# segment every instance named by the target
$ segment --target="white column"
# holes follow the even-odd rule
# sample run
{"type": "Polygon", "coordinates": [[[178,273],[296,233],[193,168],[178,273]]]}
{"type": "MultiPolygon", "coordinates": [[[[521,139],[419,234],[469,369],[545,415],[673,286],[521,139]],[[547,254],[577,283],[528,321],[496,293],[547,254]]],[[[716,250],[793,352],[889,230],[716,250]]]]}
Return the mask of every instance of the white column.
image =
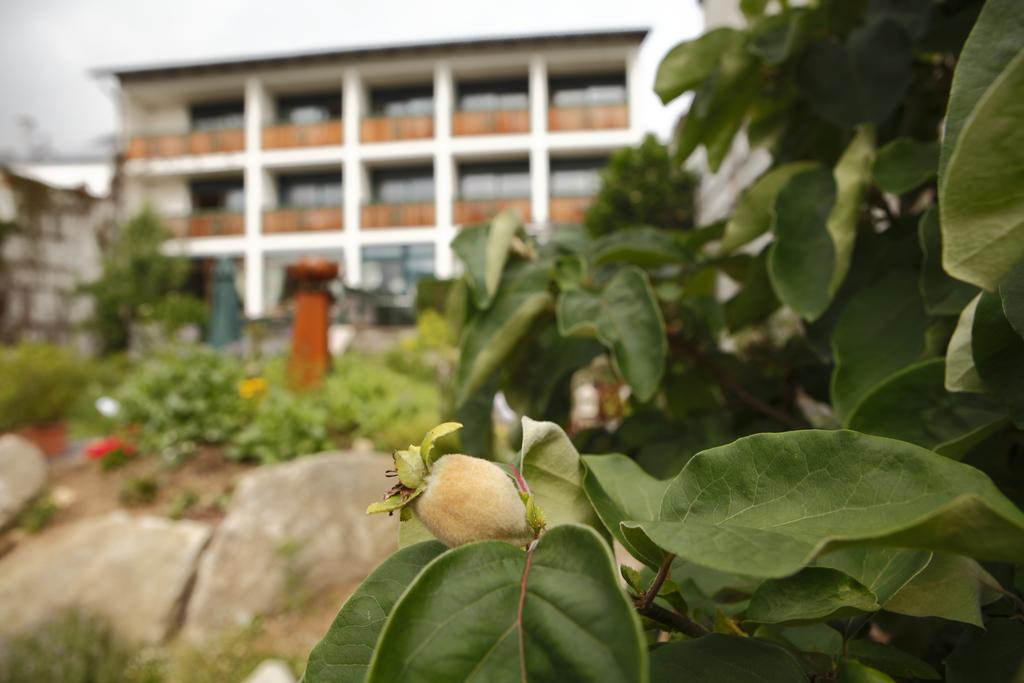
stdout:
{"type": "Polygon", "coordinates": [[[359,237],[363,182],[361,163],[359,136],[363,96],[360,76],[354,68],[347,68],[343,80],[343,136],[344,140],[343,163],[344,205],[344,280],[350,286],[358,286],[361,280],[361,261],[359,237]]]}
{"type": "Polygon", "coordinates": [[[638,143],[642,138],[644,133],[642,122],[644,118],[642,110],[644,106],[645,98],[649,98],[649,92],[652,88],[641,82],[640,73],[638,66],[638,49],[631,49],[628,53],[626,59],[626,69],[627,101],[630,131],[638,143]]]}
{"type": "Polygon", "coordinates": [[[548,94],[548,77],[546,60],[540,56],[533,56],[529,64],[530,116],[531,127],[530,142],[531,214],[533,223],[543,223],[549,220],[549,181],[550,167],[547,138],[548,94]]]}
{"type": "Polygon", "coordinates": [[[264,93],[261,81],[256,78],[247,78],[245,85],[245,135],[246,145],[244,171],[245,203],[244,222],[245,227],[244,246],[245,280],[245,314],[250,317],[257,317],[263,314],[264,265],[260,242],[261,238],[261,219],[263,199],[263,178],[261,152],[261,136],[263,120],[264,93]]]}
{"type": "Polygon", "coordinates": [[[434,68],[434,114],[436,150],[434,162],[435,210],[436,229],[435,234],[435,274],[439,277],[449,277],[452,273],[452,255],[450,244],[455,235],[452,207],[454,194],[454,164],[451,145],[452,117],[454,90],[452,71],[449,62],[439,61],[434,68]]]}

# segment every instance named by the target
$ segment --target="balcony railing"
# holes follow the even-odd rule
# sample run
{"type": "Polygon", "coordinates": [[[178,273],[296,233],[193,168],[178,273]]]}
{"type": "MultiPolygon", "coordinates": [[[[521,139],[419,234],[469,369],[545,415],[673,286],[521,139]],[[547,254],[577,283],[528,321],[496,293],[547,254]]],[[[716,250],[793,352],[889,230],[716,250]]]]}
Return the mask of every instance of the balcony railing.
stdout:
{"type": "Polygon", "coordinates": [[[341,120],[333,120],[313,123],[299,124],[289,123],[268,125],[262,129],[262,148],[269,149],[321,146],[341,145],[343,140],[342,125],[341,120]]]}
{"type": "Polygon", "coordinates": [[[498,110],[494,111],[456,111],[453,115],[452,127],[453,135],[459,136],[474,135],[487,135],[529,132],[530,127],[529,114],[528,110],[498,110]]]}
{"type": "Polygon", "coordinates": [[[185,238],[240,235],[244,234],[244,215],[240,212],[216,211],[202,211],[187,216],[168,219],[166,222],[171,233],[177,238],[185,238]]]}
{"type": "Polygon", "coordinates": [[[362,120],[360,134],[362,142],[377,142],[394,140],[431,138],[434,134],[434,120],[432,115],[425,115],[421,116],[375,117],[369,117],[362,120]]]}
{"type": "Polygon", "coordinates": [[[416,227],[433,226],[435,222],[435,210],[433,202],[411,202],[407,203],[373,204],[363,205],[361,213],[361,229],[374,229],[396,227],[416,227]]]}
{"type": "Polygon", "coordinates": [[[262,233],[267,234],[341,230],[343,226],[343,211],[339,205],[329,207],[300,207],[271,209],[264,211],[262,221],[262,233]]]}
{"type": "Polygon", "coordinates": [[[574,197],[551,197],[549,203],[549,210],[550,222],[558,224],[581,224],[589,207],[594,200],[593,196],[578,196],[574,197]]]}
{"type": "Polygon", "coordinates": [[[454,207],[454,223],[458,225],[465,225],[485,222],[491,219],[498,213],[506,209],[511,209],[517,213],[521,221],[531,221],[531,203],[529,198],[496,198],[498,199],[474,200],[456,200],[454,207]]]}
{"type": "Polygon", "coordinates": [[[197,131],[181,134],[170,134],[134,137],[130,139],[126,155],[128,159],[141,159],[242,151],[245,146],[244,129],[221,129],[219,130],[197,131]]]}
{"type": "Polygon", "coordinates": [[[608,105],[572,107],[551,107],[548,112],[548,129],[553,131],[600,129],[623,129],[628,127],[629,123],[628,109],[625,103],[608,105]]]}

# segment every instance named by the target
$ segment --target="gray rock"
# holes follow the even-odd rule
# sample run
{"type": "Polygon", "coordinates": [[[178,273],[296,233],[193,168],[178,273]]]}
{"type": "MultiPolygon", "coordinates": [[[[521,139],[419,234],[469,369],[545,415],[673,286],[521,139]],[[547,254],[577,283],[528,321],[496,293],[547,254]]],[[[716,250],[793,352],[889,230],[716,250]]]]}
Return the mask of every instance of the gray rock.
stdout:
{"type": "Polygon", "coordinates": [[[175,522],[159,517],[132,517],[120,511],[75,523],[23,542],[0,560],[0,634],[10,635],[29,628],[65,609],[76,607],[108,618],[116,630],[126,638],[143,643],[157,643],[167,638],[179,625],[185,597],[194,577],[199,555],[209,539],[210,531],[207,525],[190,521],[175,522]]]}
{"type": "Polygon", "coordinates": [[[389,484],[384,474],[393,462],[385,455],[347,452],[307,456],[288,463],[261,468],[242,477],[234,493],[226,519],[219,525],[209,549],[201,560],[194,593],[188,605],[184,628],[185,637],[199,639],[249,622],[258,615],[271,614],[288,607],[298,607],[319,594],[353,587],[396,547],[396,519],[384,515],[366,516],[366,505],[380,498],[389,484]]]}
{"type": "Polygon", "coordinates": [[[8,526],[25,506],[43,490],[47,476],[47,464],[42,452],[28,440],[13,434],[0,436],[0,530],[8,526]]]}
{"type": "Polygon", "coordinates": [[[252,674],[245,679],[242,683],[295,683],[295,679],[289,667],[283,661],[274,659],[269,659],[264,661],[254,670],[252,674]]]}

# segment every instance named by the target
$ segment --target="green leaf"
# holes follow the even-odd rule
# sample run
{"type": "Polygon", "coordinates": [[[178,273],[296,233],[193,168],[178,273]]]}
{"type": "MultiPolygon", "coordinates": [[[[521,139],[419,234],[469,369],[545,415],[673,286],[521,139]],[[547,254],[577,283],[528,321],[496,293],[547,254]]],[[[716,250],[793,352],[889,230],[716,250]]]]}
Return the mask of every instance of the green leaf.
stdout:
{"type": "Polygon", "coordinates": [[[805,34],[809,14],[806,8],[801,7],[783,11],[765,18],[754,27],[753,32],[748,49],[765,63],[771,65],[776,65],[786,60],[794,51],[805,34]]]}
{"type": "Polygon", "coordinates": [[[522,421],[523,437],[519,468],[538,504],[547,516],[549,526],[571,523],[581,523],[602,529],[601,523],[587,497],[583,484],[585,469],[578,453],[560,426],[550,422],[539,422],[523,416],[522,421]]]}
{"type": "Polygon", "coordinates": [[[807,567],[791,577],[765,580],[753,594],[746,615],[747,620],[758,623],[807,623],[847,617],[877,610],[881,608],[874,594],[862,584],[843,572],[825,567],[807,567]]]}
{"type": "Polygon", "coordinates": [[[810,430],[748,436],[725,446],[704,451],[691,459],[665,492],[659,521],[638,524],[660,547],[694,563],[722,571],[772,578],[790,576],[833,545],[877,544],[962,554],[986,560],[1014,562],[1024,559],[1024,514],[1002,495],[984,473],[911,444],[852,432],[810,430]]]}
{"type": "Polygon", "coordinates": [[[984,391],[981,379],[974,364],[972,349],[972,332],[976,309],[980,298],[980,293],[970,301],[960,313],[957,325],[950,339],[946,355],[945,388],[949,391],[972,392],[980,392],[984,391]]]}
{"type": "Polygon", "coordinates": [[[659,64],[655,79],[654,90],[661,99],[666,104],[685,92],[694,88],[710,74],[719,64],[723,53],[734,45],[741,44],[743,40],[742,32],[729,28],[720,28],[708,32],[696,39],[681,43],[668,52],[659,64]]]}
{"type": "Polygon", "coordinates": [[[746,278],[742,284],[742,289],[725,304],[725,313],[728,329],[734,332],[750,325],[760,323],[777,309],[780,303],[773,290],[768,272],[767,261],[769,250],[767,247],[753,260],[746,278]]]}
{"type": "Polygon", "coordinates": [[[713,633],[697,639],[672,642],[657,647],[650,653],[651,683],[674,683],[678,681],[689,683],[763,683],[768,680],[774,683],[806,683],[807,679],[799,662],[786,649],[765,640],[713,633]]]}
{"type": "Polygon", "coordinates": [[[968,303],[977,293],[977,289],[971,285],[952,278],[942,269],[941,233],[938,210],[935,206],[931,206],[922,216],[918,225],[919,243],[923,254],[919,285],[927,312],[932,315],[958,315],[968,303]]]}
{"type": "Polygon", "coordinates": [[[838,679],[840,683],[896,683],[891,677],[882,672],[861,663],[855,660],[847,659],[840,659],[838,667],[838,679]]]}
{"type": "Polygon", "coordinates": [[[1020,683],[1024,678],[1024,622],[1007,619],[991,619],[985,625],[985,630],[965,629],[954,650],[945,661],[947,683],[1020,683]]]}
{"type": "Polygon", "coordinates": [[[832,403],[837,415],[846,424],[862,400],[885,379],[918,358],[924,349],[924,337],[928,321],[917,285],[915,273],[909,270],[897,270],[855,294],[838,320],[832,339],[833,356],[835,360],[830,389],[832,403]]]}
{"type": "Polygon", "coordinates": [[[435,540],[435,537],[431,533],[413,513],[406,519],[400,519],[398,529],[398,547],[403,548],[427,541],[435,540]]]}
{"type": "Polygon", "coordinates": [[[1019,191],[1024,184],[1024,99],[1019,94],[1024,91],[1024,51],[1021,51],[992,83],[964,124],[939,187],[944,268],[952,276],[991,291],[997,287],[1000,281],[1024,256],[1024,193],[1019,191]]]}
{"type": "Polygon", "coordinates": [[[884,607],[891,598],[907,585],[927,567],[932,557],[932,552],[873,546],[860,546],[840,549],[821,556],[818,560],[819,565],[841,571],[856,580],[870,591],[884,607]]]}
{"type": "Polygon", "coordinates": [[[513,350],[528,330],[534,319],[553,304],[553,298],[549,292],[550,270],[546,265],[529,263],[510,268],[501,288],[492,305],[469,325],[464,334],[460,349],[460,360],[456,380],[457,388],[457,403],[461,405],[480,388],[513,350]]]}
{"type": "Polygon", "coordinates": [[[885,119],[902,101],[911,79],[912,45],[906,33],[898,24],[891,21],[876,21],[862,26],[851,33],[845,45],[834,42],[818,42],[805,51],[798,68],[797,83],[811,106],[822,118],[844,127],[851,127],[861,123],[877,123],[885,119]]]}
{"type": "Polygon", "coordinates": [[[829,288],[836,261],[835,249],[826,225],[836,194],[836,185],[831,173],[822,167],[793,175],[777,194],[774,207],[772,227],[775,237],[768,259],[769,274],[775,291],[781,301],[808,320],[814,320],[827,309],[830,299],[829,288]]]}
{"type": "Polygon", "coordinates": [[[305,683],[361,683],[364,679],[380,633],[391,610],[405,589],[428,563],[446,551],[446,547],[438,541],[429,541],[404,548],[394,553],[372,572],[344,604],[324,637],[311,651],[304,679],[305,683]]]}
{"type": "Polygon", "coordinates": [[[1024,337],[1024,260],[1021,260],[1001,282],[998,290],[1001,299],[1004,315],[1009,323],[1020,336],[1024,337]]]}
{"type": "Polygon", "coordinates": [[[593,261],[596,266],[617,262],[629,263],[642,267],[652,267],[689,260],[688,254],[672,232],[654,227],[642,226],[618,230],[603,237],[595,243],[593,261]]]}
{"type": "Polygon", "coordinates": [[[587,527],[565,525],[548,530],[528,553],[508,544],[490,541],[466,545],[445,553],[425,568],[396,604],[384,628],[370,666],[367,683],[445,683],[449,681],[551,681],[574,680],[616,683],[639,683],[648,679],[645,646],[635,611],[620,587],[610,553],[602,539],[587,527]]]}
{"type": "Polygon", "coordinates": [[[982,626],[981,606],[999,598],[999,593],[993,589],[999,585],[975,560],[955,555],[935,554],[925,569],[899,591],[885,605],[886,611],[918,617],[938,617],[982,626]]]}
{"type": "Polygon", "coordinates": [[[719,253],[728,253],[751,241],[771,228],[772,214],[776,197],[781,188],[796,174],[819,167],[815,162],[795,162],[776,167],[763,174],[748,187],[740,197],[734,211],[727,224],[719,248],[719,253]]]}
{"type": "Polygon", "coordinates": [[[627,267],[616,272],[599,295],[580,289],[563,292],[558,299],[557,314],[559,331],[564,336],[584,334],[594,336],[612,351],[616,365],[623,378],[629,383],[635,396],[642,401],[650,400],[659,388],[664,371],[667,346],[663,319],[649,280],[642,270],[634,267],[627,267]]]}
{"type": "Polygon", "coordinates": [[[941,678],[940,674],[927,663],[910,654],[891,646],[868,640],[853,640],[848,643],[848,652],[849,656],[865,663],[874,668],[896,677],[921,679],[926,680],[937,680],[941,678]]]}
{"type": "Polygon", "coordinates": [[[916,188],[937,174],[939,151],[939,142],[920,142],[907,138],[899,138],[892,141],[879,150],[874,165],[873,174],[875,182],[882,191],[894,194],[902,194],[916,188]]]}
{"type": "Polygon", "coordinates": [[[488,308],[497,292],[508,254],[508,249],[519,227],[518,219],[512,211],[507,210],[498,214],[490,224],[470,226],[459,231],[452,243],[452,248],[465,265],[465,274],[473,293],[476,306],[481,309],[488,308]]]}
{"type": "Polygon", "coordinates": [[[855,241],[859,216],[865,191],[871,181],[871,169],[875,154],[874,142],[875,138],[872,128],[868,126],[860,126],[833,170],[836,187],[835,203],[827,219],[826,226],[834,248],[835,262],[828,290],[830,295],[834,295],[844,280],[849,269],[855,241]]]}
{"type": "Polygon", "coordinates": [[[425,436],[420,445],[420,453],[424,462],[429,463],[433,461],[432,452],[435,441],[455,432],[462,428],[463,425],[457,422],[446,422],[431,429],[425,436]]]}
{"type": "Polygon", "coordinates": [[[938,358],[919,362],[895,373],[878,385],[864,397],[848,421],[849,429],[910,442],[959,460],[976,444],[1006,424],[1006,413],[986,395],[971,393],[950,393],[944,387],[946,364],[944,359],[938,358]]]}
{"type": "Polygon", "coordinates": [[[1024,338],[1017,334],[1005,317],[999,296],[989,292],[983,292],[976,307],[971,335],[972,353],[974,364],[986,390],[1008,409],[1011,417],[1018,428],[1024,428],[1024,338]]]}
{"type": "Polygon", "coordinates": [[[987,0],[984,5],[960,53],[952,81],[944,128],[939,167],[940,185],[945,182],[945,171],[966,121],[983,95],[1013,58],[1017,56],[1024,41],[1024,16],[1021,12],[1018,0],[987,0]]]}
{"type": "Polygon", "coordinates": [[[649,476],[634,460],[619,454],[582,456],[586,471],[583,484],[587,496],[605,527],[632,555],[652,568],[657,568],[665,554],[657,546],[644,542],[647,538],[643,536],[627,538],[622,532],[620,523],[627,520],[651,521],[657,518],[663,494],[670,482],[649,476]]]}

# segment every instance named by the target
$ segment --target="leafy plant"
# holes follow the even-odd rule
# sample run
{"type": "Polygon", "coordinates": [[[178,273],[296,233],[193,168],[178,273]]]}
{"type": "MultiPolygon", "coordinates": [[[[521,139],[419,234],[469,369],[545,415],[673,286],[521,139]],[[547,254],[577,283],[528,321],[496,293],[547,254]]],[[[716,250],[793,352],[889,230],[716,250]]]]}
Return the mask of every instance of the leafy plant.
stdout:
{"type": "Polygon", "coordinates": [[[1021,151],[1024,18],[1014,0],[909,2],[824,0],[800,5],[743,1],[748,27],[717,29],[673,49],[661,63],[654,88],[665,102],[693,90],[695,99],[678,129],[673,152],[680,163],[702,145],[710,169],[718,170],[741,131],[771,154],[772,166],[743,192],[726,222],[689,231],[623,226],[602,236],[566,230],[535,241],[507,215],[459,234],[454,246],[464,265],[465,304],[454,395],[467,453],[488,457],[490,412],[498,390],[524,418],[513,472],[547,518],[547,530],[524,548],[490,539],[446,549],[427,529],[454,543],[446,528],[491,512],[476,495],[451,498],[446,519],[415,514],[433,479],[415,484],[416,459],[395,455],[400,484],[370,510],[400,510],[399,549],[351,597],[309,659],[306,681],[569,680],[604,681],[1017,680],[1024,669],[1022,414],[1024,407],[1024,207],[1021,151]],[[629,401],[600,428],[567,436],[573,376],[597,358],[609,361],[629,401]],[[633,557],[616,572],[609,538],[633,557]]]}
{"type": "Polygon", "coordinates": [[[251,459],[267,464],[289,460],[297,456],[329,450],[334,444],[328,433],[328,415],[317,395],[295,395],[283,389],[276,389],[260,400],[251,420],[242,429],[232,436],[227,453],[230,457],[238,459],[251,459]]]}
{"type": "Polygon", "coordinates": [[[168,512],[168,517],[175,520],[179,520],[183,518],[186,513],[199,502],[199,495],[194,491],[190,489],[185,489],[176,494],[172,500],[168,512]]]}
{"type": "Polygon", "coordinates": [[[119,492],[119,500],[121,504],[130,507],[148,504],[154,501],[159,492],[159,482],[155,479],[151,477],[141,477],[131,479],[124,483],[119,492]]]}
{"type": "Polygon", "coordinates": [[[49,494],[43,494],[31,502],[18,516],[17,521],[18,527],[30,533],[38,533],[48,526],[52,521],[58,510],[56,503],[49,494]]]}
{"type": "Polygon", "coordinates": [[[70,350],[54,345],[25,342],[14,347],[0,348],[0,432],[30,425],[41,425],[62,420],[70,413],[79,393],[86,384],[88,375],[81,365],[82,361],[70,350]]]}

